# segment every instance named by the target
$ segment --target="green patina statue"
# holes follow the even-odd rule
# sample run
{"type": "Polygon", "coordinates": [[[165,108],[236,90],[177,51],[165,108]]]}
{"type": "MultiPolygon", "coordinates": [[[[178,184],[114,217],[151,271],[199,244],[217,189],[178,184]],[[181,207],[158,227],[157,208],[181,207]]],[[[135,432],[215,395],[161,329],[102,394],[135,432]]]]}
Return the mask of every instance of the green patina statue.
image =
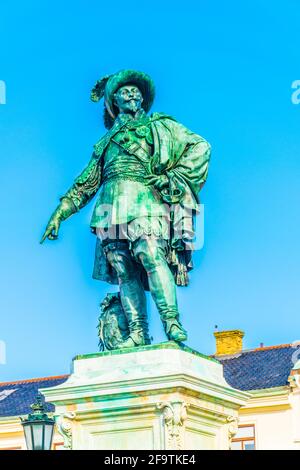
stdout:
{"type": "Polygon", "coordinates": [[[198,193],[206,180],[210,155],[210,146],[203,138],[187,129],[170,116],[160,113],[147,114],[154,100],[154,85],[152,79],[144,73],[131,70],[123,70],[115,74],[103,78],[97,82],[91,93],[91,100],[98,101],[104,96],[104,122],[108,132],[96,143],[90,162],[61,200],[59,205],[51,217],[41,241],[57,239],[61,222],[84,207],[100,190],[91,221],[91,228],[97,239],[93,278],[119,285],[119,294],[110,294],[102,306],[101,331],[105,331],[105,339],[100,335],[100,343],[108,349],[127,348],[150,344],[147,318],[145,290],[150,290],[160,315],[168,339],[181,343],[187,339],[187,334],[180,322],[176,294],[176,285],[188,285],[187,273],[192,267],[192,243],[194,235],[194,217],[199,207],[198,193]],[[110,342],[108,337],[118,326],[122,324],[118,338],[110,342]]]}

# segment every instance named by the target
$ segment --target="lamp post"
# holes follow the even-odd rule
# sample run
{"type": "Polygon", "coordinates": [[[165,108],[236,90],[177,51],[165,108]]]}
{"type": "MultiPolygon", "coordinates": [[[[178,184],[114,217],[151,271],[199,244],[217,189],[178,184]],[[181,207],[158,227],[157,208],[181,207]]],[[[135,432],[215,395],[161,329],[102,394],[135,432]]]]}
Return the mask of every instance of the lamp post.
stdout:
{"type": "Polygon", "coordinates": [[[36,399],[35,403],[31,405],[33,412],[29,414],[26,418],[21,419],[25,437],[27,449],[30,450],[51,450],[53,435],[55,421],[47,415],[42,399],[42,396],[39,394],[36,399]]]}

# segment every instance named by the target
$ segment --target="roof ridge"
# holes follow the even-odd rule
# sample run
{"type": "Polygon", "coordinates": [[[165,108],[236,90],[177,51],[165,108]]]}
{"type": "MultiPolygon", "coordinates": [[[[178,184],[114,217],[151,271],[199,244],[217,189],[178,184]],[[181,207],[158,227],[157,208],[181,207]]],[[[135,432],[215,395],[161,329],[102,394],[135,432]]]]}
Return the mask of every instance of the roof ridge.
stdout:
{"type": "Polygon", "coordinates": [[[236,357],[239,357],[240,355],[252,352],[257,352],[269,350],[285,348],[286,347],[295,347],[295,343],[286,343],[288,344],[283,344],[271,346],[267,346],[249,349],[245,349],[234,352],[236,353],[218,355],[214,353],[213,357],[215,357],[218,359],[224,359],[228,358],[228,359],[236,357]]]}
{"type": "Polygon", "coordinates": [[[292,343],[288,343],[286,344],[282,344],[270,346],[265,346],[241,351],[242,353],[245,352],[253,352],[267,350],[274,349],[278,349],[286,347],[290,347],[294,345],[292,343]]]}
{"type": "Polygon", "coordinates": [[[59,379],[68,378],[70,374],[64,374],[62,375],[46,377],[35,378],[29,379],[23,379],[15,381],[1,382],[0,383],[0,387],[7,385],[13,385],[27,383],[41,382],[44,381],[59,379]]]}

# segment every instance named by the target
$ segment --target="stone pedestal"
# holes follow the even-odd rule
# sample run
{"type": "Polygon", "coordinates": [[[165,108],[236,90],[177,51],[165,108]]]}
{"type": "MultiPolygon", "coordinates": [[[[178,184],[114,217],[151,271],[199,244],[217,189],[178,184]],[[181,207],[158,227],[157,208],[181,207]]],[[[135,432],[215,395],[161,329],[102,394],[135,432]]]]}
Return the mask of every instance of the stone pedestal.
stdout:
{"type": "Polygon", "coordinates": [[[229,449],[231,439],[236,431],[238,410],[249,399],[249,394],[232,388],[224,381],[222,365],[214,359],[203,355],[187,347],[182,347],[173,342],[165,342],[157,345],[74,357],[72,374],[66,382],[58,386],[41,390],[47,401],[55,404],[55,413],[58,430],[63,435],[66,449],[144,450],[179,449],[186,450],[209,449],[229,449]]]}

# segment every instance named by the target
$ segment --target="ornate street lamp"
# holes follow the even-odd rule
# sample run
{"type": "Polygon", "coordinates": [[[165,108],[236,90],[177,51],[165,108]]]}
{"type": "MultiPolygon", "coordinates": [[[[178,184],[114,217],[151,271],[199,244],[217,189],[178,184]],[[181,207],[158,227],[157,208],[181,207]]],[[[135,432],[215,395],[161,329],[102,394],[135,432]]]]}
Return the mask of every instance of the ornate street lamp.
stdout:
{"type": "Polygon", "coordinates": [[[30,406],[33,411],[34,412],[29,414],[26,418],[21,419],[25,437],[27,449],[30,450],[51,450],[53,435],[54,426],[55,422],[53,418],[50,418],[47,414],[43,403],[42,396],[39,394],[36,399],[35,403],[30,406]]]}

